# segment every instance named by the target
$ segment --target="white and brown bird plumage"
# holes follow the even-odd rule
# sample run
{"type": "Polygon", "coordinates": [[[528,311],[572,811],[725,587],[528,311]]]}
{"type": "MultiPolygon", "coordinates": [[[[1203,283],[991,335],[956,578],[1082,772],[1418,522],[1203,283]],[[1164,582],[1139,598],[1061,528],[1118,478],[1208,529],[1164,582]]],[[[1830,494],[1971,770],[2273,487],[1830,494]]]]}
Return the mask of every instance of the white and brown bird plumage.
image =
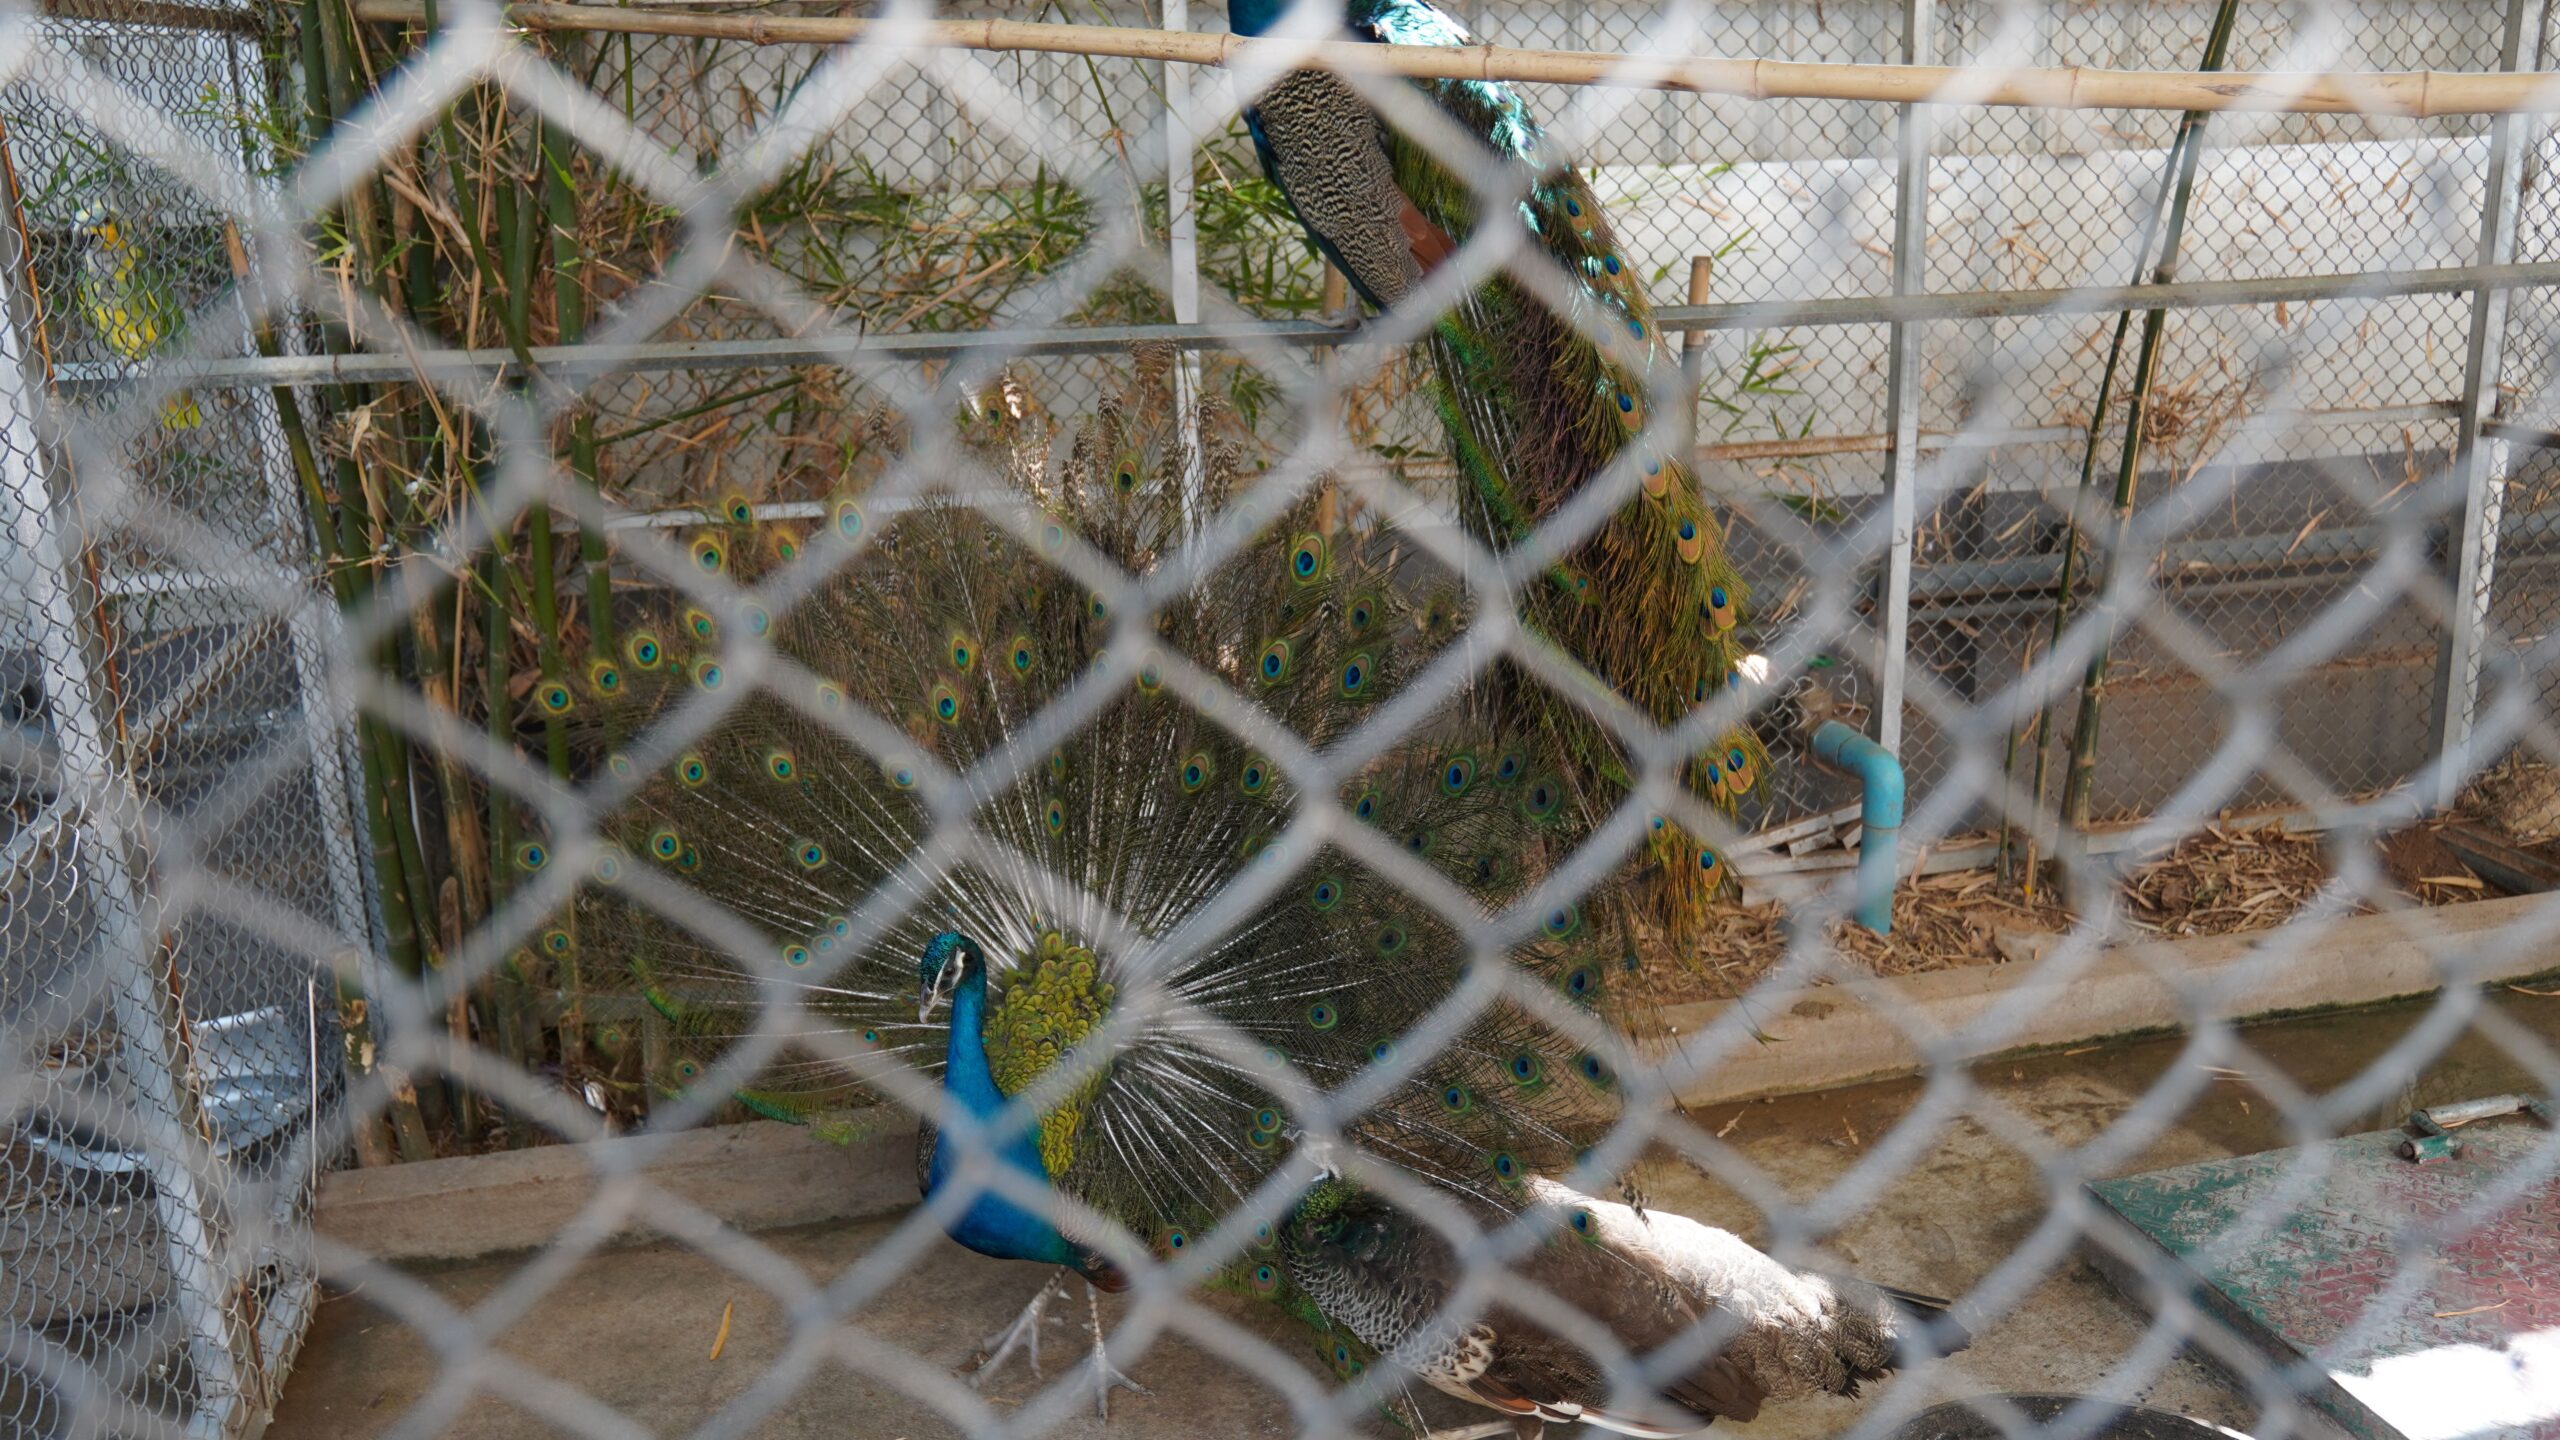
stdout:
{"type": "Polygon", "coordinates": [[[1293,1280],[1355,1333],[1436,1388],[1509,1416],[1519,1436],[1535,1436],[1546,1423],[1584,1423],[1643,1438],[1689,1434],[1720,1419],[1750,1421],[1766,1403],[1821,1393],[1847,1395],[1895,1367],[1915,1344],[1940,1353],[1962,1347],[1969,1338],[1942,1314],[1944,1303],[1851,1280],[1791,1270],[1733,1235],[1684,1216],[1601,1201],[1553,1181],[1531,1178],[1523,1186],[1524,1209],[1546,1212],[1556,1237],[1510,1263],[1510,1272],[1599,1325],[1630,1354],[1672,1366],[1653,1397],[1614,1387],[1599,1360],[1568,1337],[1572,1325],[1539,1317],[1546,1300],[1496,1301],[1463,1326],[1442,1318],[1464,1277],[1466,1263],[1446,1236],[1373,1195],[1351,1194],[1332,1207],[1317,1206],[1291,1228],[1287,1256],[1293,1280]]]}

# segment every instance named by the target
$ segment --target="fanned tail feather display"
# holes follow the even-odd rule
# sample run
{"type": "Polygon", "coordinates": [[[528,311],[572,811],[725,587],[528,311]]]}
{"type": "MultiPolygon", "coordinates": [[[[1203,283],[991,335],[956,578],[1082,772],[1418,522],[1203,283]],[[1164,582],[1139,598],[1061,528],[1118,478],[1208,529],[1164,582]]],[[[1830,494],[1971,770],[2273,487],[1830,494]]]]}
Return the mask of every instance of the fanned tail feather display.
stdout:
{"type": "MultiPolygon", "coordinates": [[[[656,1084],[687,1089],[755,1028],[758,969],[635,901],[629,875],[642,868],[699,890],[754,926],[829,1044],[796,1046],[735,1093],[763,1115],[812,1120],[865,1104],[884,1066],[939,1072],[952,1025],[918,1018],[919,958],[948,932],[976,943],[989,973],[983,1042],[998,1089],[1014,1095],[1062,1060],[1142,988],[1157,994],[1108,1062],[1041,1116],[1034,1142],[1049,1181],[1168,1255],[1219,1221],[1289,1153],[1298,1122],[1272,1080],[1282,1064],[1329,1092],[1379,1067],[1414,1067],[1358,1115],[1354,1141],[1426,1178],[1500,1201],[1536,1170],[1567,1168],[1617,1114],[1611,1062],[1508,1001],[1490,1005],[1410,1063],[1400,1047],[1461,988],[1475,940],[1377,871],[1328,844],[1222,934],[1176,956],[1151,948],[1260,866],[1300,799],[1275,761],[1191,709],[1165,680],[1171,666],[1196,666],[1317,750],[1371,717],[1446,638],[1446,601],[1405,599],[1387,537],[1321,523],[1317,501],[1302,502],[1205,579],[1160,603],[1153,627],[1131,640],[1109,605],[1050,563],[1074,538],[1136,575],[1150,574],[1242,480],[1232,456],[1178,440],[1162,357],[1149,357],[1069,448],[1016,444],[1014,468],[1042,517],[1028,538],[966,506],[930,501],[898,510],[839,495],[817,521],[772,521],[740,494],[686,543],[690,564],[746,593],[742,622],[796,668],[736,704],[707,734],[643,776],[618,748],[682,706],[744,688],[714,608],[676,598],[627,600],[618,655],[598,663],[568,707],[599,767],[635,787],[608,820],[608,858],[539,943],[627,973],[667,1056],[656,1084]],[[1049,705],[1085,696],[1114,645],[1143,645],[1134,673],[1083,723],[993,780],[1049,705]],[[935,843],[931,776],[956,774],[985,849],[945,868],[913,868],[935,843]],[[893,727],[902,748],[874,755],[846,738],[856,712],[893,727]],[[896,905],[907,917],[869,939],[854,920],[896,905]],[[1139,940],[1114,948],[1114,916],[1139,940]]],[[[1343,786],[1341,807],[1492,912],[1522,893],[1592,818],[1539,736],[1506,736],[1459,701],[1343,786]]],[[[1568,1005],[1606,1013],[1631,968],[1624,893],[1607,891],[1553,911],[1511,960],[1568,1005]]],[[[1267,1234],[1224,1277],[1321,1318],[1288,1284],[1267,1234]]]]}

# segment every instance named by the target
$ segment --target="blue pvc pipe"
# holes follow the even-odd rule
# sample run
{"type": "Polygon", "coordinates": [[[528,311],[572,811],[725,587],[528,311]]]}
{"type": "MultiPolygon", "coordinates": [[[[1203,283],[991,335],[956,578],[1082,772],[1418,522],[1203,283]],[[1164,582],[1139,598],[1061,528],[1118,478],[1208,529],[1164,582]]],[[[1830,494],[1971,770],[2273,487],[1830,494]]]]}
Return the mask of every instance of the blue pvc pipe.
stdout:
{"type": "Polygon", "coordinates": [[[1897,758],[1874,740],[1838,720],[1822,722],[1812,736],[1812,750],[1818,761],[1853,775],[1862,785],[1862,829],[1857,877],[1857,900],[1854,917],[1859,924],[1882,936],[1891,933],[1891,907],[1905,794],[1904,772],[1897,758]]]}

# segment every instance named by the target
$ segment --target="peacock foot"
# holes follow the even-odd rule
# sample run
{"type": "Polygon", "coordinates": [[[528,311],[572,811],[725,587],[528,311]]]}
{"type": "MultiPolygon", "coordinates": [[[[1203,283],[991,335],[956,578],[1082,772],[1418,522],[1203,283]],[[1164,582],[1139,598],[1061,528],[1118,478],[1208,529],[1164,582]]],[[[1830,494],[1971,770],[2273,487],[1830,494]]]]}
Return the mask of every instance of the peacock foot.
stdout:
{"type": "Polygon", "coordinates": [[[1099,1312],[1098,1293],[1088,1284],[1088,1296],[1093,1352],[1086,1366],[1088,1380],[1094,1385],[1098,1416],[1108,1420],[1108,1397],[1114,1389],[1125,1388],[1139,1395],[1152,1396],[1153,1392],[1113,1366],[1107,1355],[1104,1330],[1099,1312]]]}
{"type": "Polygon", "coordinates": [[[1359,328],[1363,321],[1363,312],[1359,301],[1353,298],[1339,308],[1320,311],[1315,317],[1318,323],[1334,329],[1347,331],[1359,328]]]}
{"type": "Polygon", "coordinates": [[[1023,1350],[1034,1378],[1041,1378],[1039,1358],[1039,1331],[1046,1305],[1063,1284],[1065,1273],[1062,1269],[1051,1277],[1010,1325],[983,1340],[978,1348],[981,1358],[967,1377],[972,1389],[978,1388],[1004,1365],[1017,1349],[1023,1350]]]}

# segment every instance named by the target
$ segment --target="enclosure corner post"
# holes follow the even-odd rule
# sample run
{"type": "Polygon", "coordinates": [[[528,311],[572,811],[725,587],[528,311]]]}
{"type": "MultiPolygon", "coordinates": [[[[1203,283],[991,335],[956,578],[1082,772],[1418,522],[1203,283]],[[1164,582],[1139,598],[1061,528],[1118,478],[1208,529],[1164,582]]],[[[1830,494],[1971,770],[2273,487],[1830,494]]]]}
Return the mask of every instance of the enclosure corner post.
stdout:
{"type": "MultiPolygon", "coordinates": [[[[1919,504],[1920,323],[1897,320],[1889,328],[1887,482],[1889,525],[1877,711],[1878,738],[1888,751],[1899,751],[1902,742],[1909,635],[1909,601],[1919,504]]],[[[1926,289],[1925,257],[1931,141],[1929,112],[1924,105],[1899,105],[1894,240],[1892,250],[1892,293],[1899,297],[1926,289]]],[[[1936,0],[1904,0],[1903,62],[1909,65],[1931,64],[1936,0]]]]}
{"type": "MultiPolygon", "coordinates": [[[[2451,474],[2461,491],[2460,529],[2452,538],[2450,631],[2439,654],[2433,753],[2437,758],[2433,803],[2450,805],[2478,760],[2469,754],[2489,626],[2507,460],[2507,443],[2483,433],[2497,403],[2509,291],[2486,283],[2473,290],[2451,474]]],[[[2482,266],[2506,265],[2513,257],[2521,175],[2522,116],[2507,113],[2489,118],[2490,147],[2476,260],[2482,266]]],[[[2508,0],[2502,36],[2501,69],[2514,72],[2522,64],[2524,31],[2532,0],[2508,0]]]]}

